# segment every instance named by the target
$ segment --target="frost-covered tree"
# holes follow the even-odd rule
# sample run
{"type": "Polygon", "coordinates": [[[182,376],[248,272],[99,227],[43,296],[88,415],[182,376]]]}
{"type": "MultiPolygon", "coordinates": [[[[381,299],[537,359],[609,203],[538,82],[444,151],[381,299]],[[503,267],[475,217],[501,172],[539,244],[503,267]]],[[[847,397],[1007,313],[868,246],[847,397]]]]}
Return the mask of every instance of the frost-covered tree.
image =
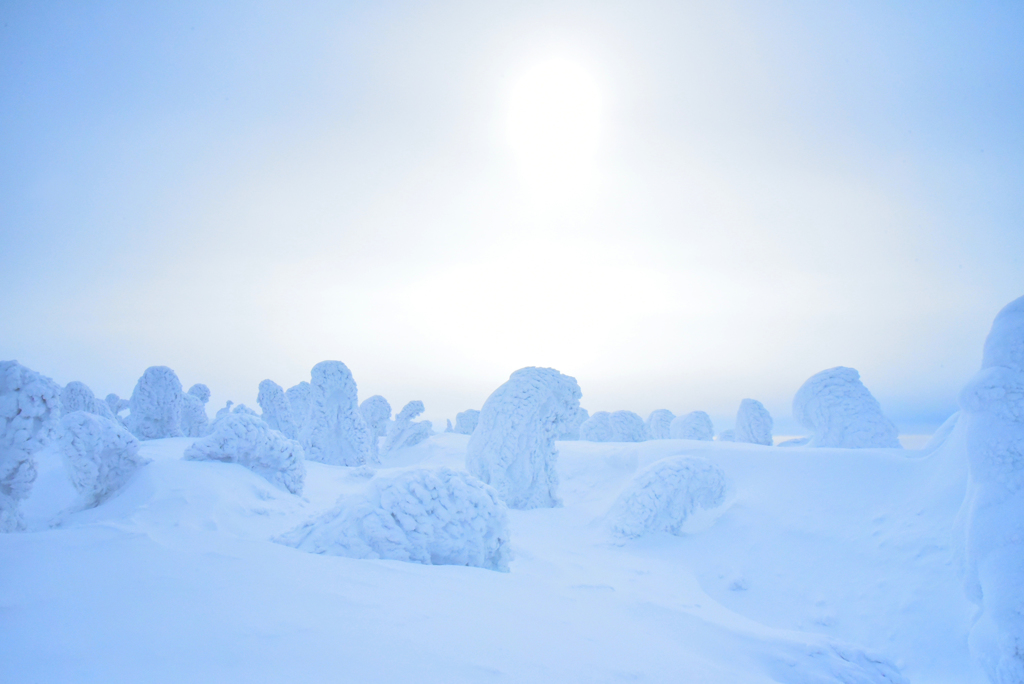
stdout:
{"type": "Polygon", "coordinates": [[[113,419],[113,415],[107,403],[98,399],[87,385],[79,381],[71,381],[61,390],[61,414],[68,414],[78,411],[83,411],[113,419]]]}
{"type": "Polygon", "coordinates": [[[671,437],[670,426],[675,416],[670,410],[664,409],[659,409],[652,412],[645,423],[649,439],[668,439],[671,437]]]}
{"type": "Polygon", "coordinates": [[[676,417],[670,424],[670,436],[674,439],[684,439],[708,441],[713,439],[714,429],[712,422],[708,414],[702,411],[694,411],[685,415],[676,417]]]}
{"type": "Polygon", "coordinates": [[[17,503],[28,496],[37,473],[33,456],[48,440],[59,416],[60,406],[60,387],[52,380],[13,361],[0,361],[0,532],[9,532],[24,527],[17,503]]]}
{"type": "Polygon", "coordinates": [[[425,441],[432,433],[432,425],[430,421],[413,421],[425,410],[422,401],[411,401],[397,414],[394,421],[389,427],[381,453],[387,454],[401,448],[410,447],[425,441]]]}
{"type": "Polygon", "coordinates": [[[129,408],[129,401],[122,399],[115,393],[111,393],[106,396],[105,401],[111,412],[119,422],[123,420],[119,415],[121,412],[129,408]]]}
{"type": "Polygon", "coordinates": [[[303,381],[285,391],[289,404],[296,429],[296,433],[300,439],[308,423],[310,411],[311,385],[307,382],[303,381]]]}
{"type": "Polygon", "coordinates": [[[1024,501],[1024,296],[1008,304],[997,316],[985,343],[981,369],[959,394],[960,414],[956,422],[957,448],[964,450],[969,469],[968,487],[958,521],[965,532],[965,584],[967,596],[978,607],[969,640],[971,650],[994,684],[1024,683],[1024,501]]]}
{"type": "Polygon", "coordinates": [[[813,432],[806,446],[817,447],[866,448],[877,447],[900,448],[897,429],[883,414],[878,402],[861,382],[859,374],[855,369],[844,367],[834,367],[820,372],[809,378],[797,392],[793,401],[793,416],[801,424],[813,432]]]}
{"type": "Polygon", "coordinates": [[[99,505],[126,484],[138,469],[149,461],[138,454],[140,443],[129,431],[112,419],[83,411],[76,411],[62,416],[57,429],[57,438],[67,471],[79,497],[72,510],[79,510],[99,505]]]}
{"type": "Polygon", "coordinates": [[[359,409],[370,432],[371,460],[379,461],[380,447],[379,439],[387,435],[391,420],[391,406],[382,395],[374,395],[365,400],[360,404],[359,409]]]}
{"type": "Polygon", "coordinates": [[[257,400],[262,412],[262,419],[273,429],[277,430],[290,439],[295,439],[297,435],[294,421],[292,415],[290,406],[283,388],[271,380],[265,379],[260,383],[257,400]]]}
{"type": "Polygon", "coordinates": [[[208,434],[210,425],[205,406],[210,396],[209,388],[203,384],[195,384],[182,396],[181,411],[181,429],[184,436],[189,437],[200,437],[208,434]]]}
{"type": "Polygon", "coordinates": [[[557,453],[554,442],[578,412],[581,391],[575,379],[548,368],[529,367],[515,371],[508,380],[491,394],[483,405],[476,430],[472,434],[467,449],[466,467],[469,472],[494,487],[509,507],[519,509],[528,509],[561,505],[557,492],[559,480],[556,469],[557,453]]]}
{"type": "Polygon", "coordinates": [[[567,422],[565,427],[557,439],[563,441],[576,441],[580,440],[580,429],[583,423],[589,419],[590,415],[587,409],[580,407],[577,411],[574,417],[567,422]]]}
{"type": "Polygon", "coordinates": [[[205,384],[197,383],[190,387],[187,393],[188,394],[195,397],[204,405],[208,403],[211,393],[208,387],[205,384]]]}
{"type": "Polygon", "coordinates": [[[309,419],[300,438],[307,459],[334,465],[353,466],[364,465],[372,459],[371,443],[373,438],[359,409],[357,397],[357,386],[349,370],[343,363],[336,361],[322,361],[311,370],[311,387],[309,419]]]}
{"type": "Polygon", "coordinates": [[[773,421],[767,409],[757,400],[747,398],[742,400],[736,418],[736,426],[734,432],[734,441],[744,443],[750,443],[771,446],[773,442],[772,433],[773,421]]]}
{"type": "Polygon", "coordinates": [[[580,439],[584,441],[603,442],[641,442],[647,440],[647,432],[642,418],[634,412],[621,410],[613,412],[597,412],[580,425],[580,439]]]}
{"type": "Polygon", "coordinates": [[[648,532],[663,531],[680,535],[687,520],[699,509],[712,509],[724,503],[726,490],[726,479],[722,471],[703,458],[684,456],[676,456],[657,461],[638,473],[620,495],[609,513],[608,520],[615,534],[634,539],[648,532]]]}
{"type": "Polygon", "coordinates": [[[232,414],[243,414],[261,418],[260,414],[246,406],[245,404],[236,404],[231,411],[232,414]]]}
{"type": "Polygon", "coordinates": [[[446,426],[445,433],[454,433],[454,429],[450,419],[446,419],[446,426]]]}
{"type": "Polygon", "coordinates": [[[394,474],[378,475],[370,480],[363,492],[343,497],[335,509],[283,536],[275,541],[313,553],[359,558],[396,560],[426,564],[472,566],[506,572],[511,556],[506,508],[493,488],[468,474],[441,467],[437,469],[419,468],[406,469],[394,474]]]}
{"type": "Polygon", "coordinates": [[[215,420],[227,414],[231,414],[231,409],[234,403],[232,400],[228,400],[223,408],[218,410],[215,416],[215,420]]]}
{"type": "Polygon", "coordinates": [[[479,420],[480,411],[472,409],[467,410],[456,414],[456,421],[454,431],[460,434],[471,435],[476,428],[479,420]]]}
{"type": "Polygon", "coordinates": [[[211,434],[193,443],[184,453],[185,460],[202,461],[217,461],[240,464],[282,489],[301,496],[304,481],[305,469],[303,449],[297,441],[287,438],[280,432],[269,427],[266,422],[255,416],[244,413],[228,413],[215,420],[212,426],[211,434]]]}
{"type": "Polygon", "coordinates": [[[182,388],[178,378],[172,369],[164,366],[154,366],[147,369],[137,383],[129,401],[130,413],[126,421],[127,428],[140,440],[147,440],[182,436],[181,425],[181,406],[182,388]]]}

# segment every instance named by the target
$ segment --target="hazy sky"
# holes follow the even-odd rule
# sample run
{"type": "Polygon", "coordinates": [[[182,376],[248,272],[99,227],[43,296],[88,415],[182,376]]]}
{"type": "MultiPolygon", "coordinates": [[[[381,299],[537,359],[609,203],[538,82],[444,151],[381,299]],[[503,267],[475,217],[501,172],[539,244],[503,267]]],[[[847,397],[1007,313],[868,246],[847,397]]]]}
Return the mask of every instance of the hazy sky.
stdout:
{"type": "Polygon", "coordinates": [[[742,397],[760,398],[787,433],[792,395],[809,375],[835,365],[853,366],[904,431],[939,422],[955,408],[956,392],[979,365],[983,339],[996,312],[1024,290],[1024,3],[635,2],[241,3],[0,2],[0,358],[14,358],[62,383],[82,379],[98,393],[128,395],[145,366],[169,365],[187,386],[203,381],[212,389],[211,411],[228,399],[253,405],[260,379],[292,386],[323,358],[343,360],[357,377],[361,399],[380,392],[395,408],[421,398],[433,420],[476,407],[515,369],[548,365],[578,378],[588,410],[706,410],[726,428],[742,397]]]}

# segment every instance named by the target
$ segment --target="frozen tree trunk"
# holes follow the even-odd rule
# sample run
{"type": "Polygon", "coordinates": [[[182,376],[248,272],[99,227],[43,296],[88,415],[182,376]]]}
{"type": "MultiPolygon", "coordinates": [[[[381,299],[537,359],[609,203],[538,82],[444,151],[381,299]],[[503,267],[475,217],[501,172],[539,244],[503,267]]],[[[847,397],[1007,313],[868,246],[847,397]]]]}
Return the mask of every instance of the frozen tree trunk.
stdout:
{"type": "Polygon", "coordinates": [[[78,411],[82,411],[112,419],[115,417],[106,403],[97,399],[90,388],[82,382],[72,381],[65,386],[61,393],[61,412],[66,415],[78,411]]]}
{"type": "Polygon", "coordinates": [[[162,366],[154,366],[147,369],[137,383],[129,402],[130,413],[126,421],[127,428],[140,440],[148,440],[182,436],[181,425],[181,406],[182,388],[179,380],[172,369],[162,366]]]}
{"type": "Polygon", "coordinates": [[[676,417],[670,425],[670,436],[674,439],[686,439],[706,441],[713,440],[714,430],[712,422],[708,414],[702,411],[694,411],[683,416],[676,417]]]}
{"type": "Polygon", "coordinates": [[[59,416],[60,388],[54,381],[12,361],[1,361],[0,366],[0,532],[9,532],[24,528],[18,505],[19,501],[27,497],[37,474],[33,454],[47,442],[59,416]]]}
{"type": "Polygon", "coordinates": [[[672,422],[676,416],[669,410],[665,409],[659,409],[652,412],[649,416],[645,424],[649,439],[668,439],[671,437],[670,428],[672,422]]]}
{"type": "Polygon", "coordinates": [[[289,439],[295,439],[297,435],[290,405],[283,389],[272,380],[266,379],[260,383],[257,401],[262,411],[262,418],[272,429],[277,430],[289,439]]]}
{"type": "Polygon", "coordinates": [[[139,441],[122,426],[112,419],[82,411],[77,411],[61,417],[58,428],[58,440],[68,473],[79,496],[79,503],[71,510],[80,510],[98,505],[115,493],[127,483],[139,467],[148,461],[138,456],[139,441]]]}
{"type": "Polygon", "coordinates": [[[1024,296],[1007,305],[997,316],[985,343],[982,368],[960,393],[959,400],[961,409],[954,434],[963,441],[955,443],[957,448],[965,450],[970,471],[967,492],[958,520],[965,532],[965,584],[967,597],[979,607],[969,638],[970,650],[995,684],[1024,683],[1024,509],[1024,296]]]}
{"type": "Polygon", "coordinates": [[[471,408],[463,412],[457,413],[454,431],[460,434],[471,435],[476,428],[479,420],[480,412],[471,408]]]}
{"type": "Polygon", "coordinates": [[[737,415],[734,433],[734,441],[739,442],[772,446],[773,442],[772,433],[773,421],[769,413],[759,401],[747,398],[742,400],[737,415]]]}
{"type": "Polygon", "coordinates": [[[390,425],[384,445],[381,452],[387,454],[397,449],[414,446],[424,441],[432,434],[432,424],[428,421],[420,421],[416,422],[412,420],[424,411],[424,404],[420,401],[411,401],[396,415],[394,423],[390,425]]]}
{"type": "Polygon", "coordinates": [[[312,368],[309,420],[301,437],[301,442],[307,459],[333,465],[352,466],[364,465],[372,460],[371,433],[359,410],[356,384],[349,370],[343,363],[336,361],[322,361],[312,368]]]}
{"type": "Polygon", "coordinates": [[[836,367],[819,372],[807,380],[795,395],[793,402],[793,416],[801,424],[813,432],[806,446],[814,447],[869,448],[874,447],[901,448],[896,427],[883,415],[879,404],[860,380],[859,374],[854,368],[836,367]]]}
{"type": "Polygon", "coordinates": [[[495,488],[509,507],[527,509],[558,506],[561,502],[557,493],[559,480],[556,469],[557,453],[554,442],[578,412],[581,392],[576,380],[553,369],[530,367],[513,372],[508,381],[493,392],[482,407],[477,427],[468,444],[466,465],[469,472],[495,488]]]}

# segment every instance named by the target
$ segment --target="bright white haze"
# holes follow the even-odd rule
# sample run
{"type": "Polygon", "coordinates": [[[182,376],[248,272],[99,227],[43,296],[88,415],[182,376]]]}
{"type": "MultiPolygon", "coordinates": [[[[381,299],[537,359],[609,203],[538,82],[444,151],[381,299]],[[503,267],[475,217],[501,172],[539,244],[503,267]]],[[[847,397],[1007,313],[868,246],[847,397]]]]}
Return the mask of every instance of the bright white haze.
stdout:
{"type": "Polygon", "coordinates": [[[730,428],[743,397],[763,401],[779,435],[793,434],[792,395],[815,372],[838,366],[853,367],[902,433],[934,427],[956,408],[955,395],[976,369],[984,336],[997,310],[1024,292],[1024,143],[1019,122],[1024,99],[1024,9],[1012,2],[991,8],[871,5],[638,2],[627,3],[309,3],[7,3],[0,15],[0,359],[13,359],[60,382],[83,381],[98,395],[128,396],[146,366],[169,365],[184,385],[208,384],[211,415],[229,399],[253,406],[262,379],[293,387],[322,359],[342,360],[358,382],[359,400],[381,393],[394,408],[421,399],[435,427],[482,402],[519,367],[551,367],[578,379],[588,411],[707,411],[718,430],[730,428]]]}

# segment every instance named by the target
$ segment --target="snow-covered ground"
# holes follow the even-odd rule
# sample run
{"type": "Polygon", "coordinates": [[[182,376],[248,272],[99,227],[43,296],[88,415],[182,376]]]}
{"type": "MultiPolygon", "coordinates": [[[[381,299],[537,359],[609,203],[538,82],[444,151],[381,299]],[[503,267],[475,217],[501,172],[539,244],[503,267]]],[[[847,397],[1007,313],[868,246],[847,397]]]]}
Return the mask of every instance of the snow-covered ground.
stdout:
{"type": "MultiPolygon", "coordinates": [[[[950,533],[965,491],[966,463],[943,450],[781,448],[728,442],[661,440],[636,443],[558,442],[561,507],[508,511],[513,556],[508,573],[477,568],[315,555],[271,540],[334,507],[339,495],[364,491],[375,470],[308,462],[303,497],[290,494],[238,464],[182,460],[189,437],[143,441],[139,455],[148,459],[127,486],[95,508],[62,516],[61,528],[48,525],[76,496],[52,447],[38,454],[39,478],[22,508],[28,531],[0,536],[0,681],[7,682],[593,682],[982,683],[984,677],[967,652],[970,608],[956,573],[950,533]],[[726,475],[725,504],[690,519],[681,537],[658,531],[629,542],[612,533],[608,512],[636,473],[664,457],[701,456],[726,475]]],[[[420,464],[464,470],[468,435],[448,433],[384,456],[384,469],[420,464]]]]}

